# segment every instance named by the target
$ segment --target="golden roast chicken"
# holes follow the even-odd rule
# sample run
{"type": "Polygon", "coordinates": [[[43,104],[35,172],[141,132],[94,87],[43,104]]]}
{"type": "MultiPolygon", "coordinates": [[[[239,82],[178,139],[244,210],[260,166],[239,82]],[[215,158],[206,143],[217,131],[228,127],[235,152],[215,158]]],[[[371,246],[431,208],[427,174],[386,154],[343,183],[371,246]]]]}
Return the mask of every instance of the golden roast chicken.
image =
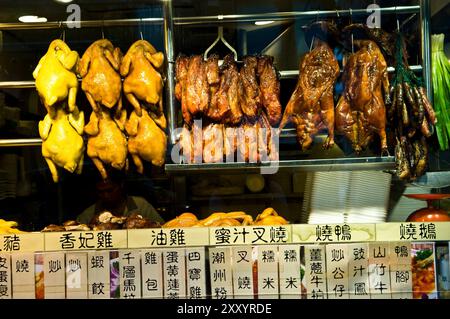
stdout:
{"type": "Polygon", "coordinates": [[[104,165],[109,165],[116,169],[121,170],[127,167],[127,141],[124,132],[124,127],[126,120],[126,111],[122,109],[120,118],[111,117],[109,109],[101,108],[101,114],[99,117],[96,112],[92,112],[91,114],[89,123],[85,126],[84,131],[88,136],[87,153],[99,171],[103,179],[107,179],[108,175],[104,165]]]}
{"type": "Polygon", "coordinates": [[[128,100],[132,105],[137,115],[141,116],[142,102],[148,107],[153,107],[152,111],[159,116],[163,116],[163,80],[161,75],[158,71],[161,67],[164,61],[164,56],[162,52],[157,52],[155,48],[148,42],[144,40],[139,40],[132,45],[124,57],[120,69],[120,74],[124,77],[123,90],[128,100]]]}
{"type": "Polygon", "coordinates": [[[54,182],[58,182],[59,178],[57,167],[62,167],[71,173],[75,172],[81,174],[85,148],[82,136],[84,125],[84,113],[75,107],[74,112],[70,113],[61,108],[57,109],[54,119],[48,113],[43,120],[39,122],[39,133],[42,140],[42,154],[48,165],[54,182]]]}
{"type": "Polygon", "coordinates": [[[122,83],[119,71],[122,55],[119,48],[114,48],[113,44],[108,39],[102,39],[96,41],[90,45],[81,58],[78,71],[82,79],[82,89],[85,93],[88,100],[93,110],[100,116],[102,115],[101,106],[111,109],[117,105],[116,114],[120,118],[122,105],[121,93],[122,89],[122,83]]]}
{"type": "Polygon", "coordinates": [[[167,137],[164,131],[159,127],[146,109],[142,109],[141,117],[138,116],[134,110],[125,125],[126,130],[129,136],[128,143],[128,150],[131,155],[134,162],[139,173],[143,173],[144,170],[142,160],[145,160],[157,166],[162,166],[165,161],[165,156],[167,144],[167,137]]]}
{"type": "Polygon", "coordinates": [[[76,107],[76,98],[78,87],[78,81],[75,72],[79,57],[78,52],[70,50],[66,43],[58,39],[51,42],[47,52],[40,60],[37,66],[33,72],[33,76],[36,81],[36,88],[43,104],[52,119],[56,114],[56,103],[63,102],[68,98],[68,104],[69,112],[73,112],[76,107]]]}

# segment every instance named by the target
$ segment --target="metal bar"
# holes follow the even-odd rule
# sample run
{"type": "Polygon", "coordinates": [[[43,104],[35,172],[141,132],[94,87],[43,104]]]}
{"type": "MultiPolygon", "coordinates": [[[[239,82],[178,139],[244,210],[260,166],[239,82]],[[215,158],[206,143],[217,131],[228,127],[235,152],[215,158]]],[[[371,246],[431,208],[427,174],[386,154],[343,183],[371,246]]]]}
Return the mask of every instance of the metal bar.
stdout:
{"type": "Polygon", "coordinates": [[[291,29],[293,25],[291,24],[284,30],[272,41],[263,49],[262,48],[261,53],[264,53],[280,40],[290,29],[291,31],[291,29]]]}
{"type": "MultiPolygon", "coordinates": [[[[342,16],[350,15],[350,10],[328,10],[322,11],[310,11],[278,12],[259,14],[225,15],[211,16],[187,17],[176,17],[172,20],[176,25],[191,24],[202,24],[206,22],[210,22],[214,23],[221,22],[251,22],[257,20],[265,20],[263,19],[277,20],[296,19],[304,17],[319,17],[334,16],[338,14],[342,16]]],[[[91,20],[71,21],[53,21],[42,23],[0,23],[0,30],[17,30],[40,29],[56,29],[65,27],[72,28],[79,24],[82,27],[100,27],[123,26],[141,24],[151,24],[164,23],[164,18],[125,19],[91,20]]],[[[387,7],[373,10],[385,13],[412,13],[419,12],[421,6],[400,6],[398,7],[387,7]]],[[[367,14],[366,9],[356,9],[352,11],[352,15],[356,15],[367,14]]],[[[171,2],[171,0],[164,1],[164,8],[167,2],[171,2]]]]}
{"type": "MultiPolygon", "coordinates": [[[[35,81],[0,81],[0,89],[4,89],[27,88],[35,88],[35,81]]],[[[297,70],[284,70],[279,72],[282,79],[296,78],[300,72],[297,70]]],[[[422,66],[418,65],[413,65],[409,68],[414,71],[422,71],[422,66]]],[[[394,72],[396,68],[388,67],[388,72],[394,72]]],[[[172,75],[174,75],[174,68],[172,64],[172,75]]],[[[167,80],[169,86],[169,76],[167,80]]],[[[174,55],[172,51],[172,60],[174,55]]],[[[168,52],[167,49],[166,47],[166,52],[168,52]]],[[[78,80],[81,81],[81,79],[78,80]]],[[[173,46],[172,49],[173,51],[173,46]]]]}
{"type": "Polygon", "coordinates": [[[430,29],[431,9],[429,0],[420,0],[420,4],[421,32],[422,42],[421,40],[422,50],[422,55],[423,75],[425,86],[427,93],[428,98],[432,104],[433,102],[432,86],[431,71],[431,50],[430,29]]]}
{"type": "MultiPolygon", "coordinates": [[[[294,78],[298,77],[299,73],[299,71],[297,70],[286,70],[282,71],[279,71],[280,75],[281,78],[284,79],[294,78]]],[[[424,70],[423,69],[421,65],[413,65],[409,67],[411,70],[416,72],[424,70]]],[[[395,72],[395,68],[393,67],[388,67],[387,71],[390,73],[391,73],[395,72]]],[[[342,69],[341,72],[343,71],[342,69]]]]}
{"type": "MultiPolygon", "coordinates": [[[[223,15],[211,16],[187,17],[175,17],[174,20],[175,25],[185,25],[196,24],[215,23],[250,22],[258,20],[271,20],[275,21],[313,17],[318,18],[330,16],[335,16],[339,14],[339,16],[356,15],[367,15],[367,9],[355,9],[353,10],[327,10],[283,12],[278,12],[258,14],[223,15]]],[[[383,13],[414,13],[419,12],[421,6],[400,6],[396,7],[388,7],[376,9],[371,10],[379,11],[383,13]]]]}
{"type": "Polygon", "coordinates": [[[263,167],[278,165],[279,169],[293,169],[303,171],[331,171],[354,170],[391,170],[395,168],[395,159],[392,155],[387,157],[372,157],[350,158],[322,159],[300,160],[289,160],[272,163],[267,162],[261,163],[213,163],[191,164],[166,164],[165,169],[167,173],[184,173],[188,174],[209,173],[220,170],[232,171],[236,170],[238,173],[242,173],[242,170],[258,171],[263,167]]]}
{"type": "Polygon", "coordinates": [[[66,28],[74,28],[79,24],[80,27],[103,27],[126,26],[132,26],[138,24],[156,24],[163,23],[164,19],[162,18],[146,18],[138,19],[122,19],[100,20],[71,21],[55,21],[40,23],[0,23],[0,30],[17,30],[40,29],[56,29],[65,27],[66,28]]]}
{"type": "Polygon", "coordinates": [[[28,139],[0,139],[0,147],[13,147],[32,146],[39,146],[42,144],[42,140],[39,138],[30,138],[28,139]]]}
{"type": "Polygon", "coordinates": [[[167,60],[166,64],[167,66],[166,96],[166,100],[169,129],[169,137],[171,145],[176,143],[176,121],[177,117],[175,95],[175,87],[174,56],[175,52],[174,48],[173,25],[172,0],[168,0],[163,2],[164,26],[164,42],[167,60]]]}

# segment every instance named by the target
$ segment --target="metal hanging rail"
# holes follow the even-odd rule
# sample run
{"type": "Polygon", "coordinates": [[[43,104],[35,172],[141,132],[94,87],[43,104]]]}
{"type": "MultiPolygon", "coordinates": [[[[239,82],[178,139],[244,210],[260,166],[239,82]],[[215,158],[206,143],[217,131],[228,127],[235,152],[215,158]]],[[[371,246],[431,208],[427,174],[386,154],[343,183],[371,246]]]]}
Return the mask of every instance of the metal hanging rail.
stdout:
{"type": "MultiPolygon", "coordinates": [[[[209,16],[187,17],[176,17],[172,18],[174,25],[181,25],[198,24],[211,23],[248,22],[267,19],[274,20],[287,20],[303,18],[316,17],[338,16],[361,15],[368,13],[366,9],[355,9],[353,10],[326,10],[306,11],[278,12],[258,14],[223,15],[209,16]]],[[[56,29],[64,27],[73,28],[79,24],[82,27],[102,27],[123,26],[141,24],[163,24],[164,18],[157,17],[155,18],[93,20],[69,21],[55,21],[40,23],[0,23],[0,30],[17,30],[40,29],[56,29]]],[[[422,6],[400,6],[396,7],[387,7],[376,9],[370,9],[373,11],[379,11],[383,13],[415,13],[420,12],[422,6]]],[[[165,3],[164,6],[170,5],[165,3]]]]}
{"type": "MultiPolygon", "coordinates": [[[[190,25],[194,24],[219,23],[252,22],[258,20],[271,20],[275,21],[297,19],[314,17],[321,18],[331,16],[367,15],[368,13],[367,9],[356,9],[350,10],[326,10],[304,11],[282,12],[255,14],[225,15],[191,17],[174,17],[174,25],[190,25]]],[[[383,13],[415,13],[420,12],[420,6],[399,6],[395,7],[387,7],[376,9],[371,9],[371,11],[379,11],[383,13]]]]}
{"type": "Polygon", "coordinates": [[[79,26],[84,28],[93,27],[102,27],[125,26],[133,26],[137,24],[163,24],[164,19],[159,17],[157,18],[150,18],[128,19],[93,20],[71,21],[53,21],[49,22],[27,23],[0,23],[0,30],[18,30],[41,29],[56,29],[65,27],[66,28],[76,28],[79,24],[79,26]]]}
{"type": "Polygon", "coordinates": [[[0,147],[13,147],[32,146],[39,146],[42,144],[42,140],[39,138],[28,138],[26,139],[0,139],[0,147]]]}
{"type": "MultiPolygon", "coordinates": [[[[29,88],[35,88],[35,81],[0,81],[0,89],[8,89],[29,88]]],[[[299,70],[285,70],[279,71],[281,79],[285,79],[296,78],[299,74],[299,70]]],[[[418,72],[423,70],[422,65],[411,65],[410,70],[418,72]]],[[[395,68],[389,66],[387,71],[391,73],[395,71],[395,68]]],[[[171,97],[166,97],[169,102],[171,97]]],[[[169,81],[169,79],[166,80],[169,81]]],[[[172,57],[173,59],[173,54],[172,57]]]]}

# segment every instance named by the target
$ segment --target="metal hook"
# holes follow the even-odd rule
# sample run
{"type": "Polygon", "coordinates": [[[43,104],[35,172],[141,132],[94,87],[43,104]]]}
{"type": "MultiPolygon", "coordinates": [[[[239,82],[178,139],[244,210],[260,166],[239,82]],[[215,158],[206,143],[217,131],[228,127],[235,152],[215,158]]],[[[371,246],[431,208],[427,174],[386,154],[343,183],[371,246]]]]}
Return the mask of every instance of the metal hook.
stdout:
{"type": "Polygon", "coordinates": [[[237,53],[235,49],[226,41],[223,35],[223,26],[219,26],[218,29],[218,35],[216,39],[207,49],[204,54],[204,60],[207,60],[207,56],[210,50],[220,41],[222,41],[226,47],[230,49],[233,52],[234,56],[234,60],[237,61],[237,53]]]}
{"type": "Polygon", "coordinates": [[[313,35],[310,46],[309,51],[310,53],[312,50],[313,44],[315,40],[315,36],[313,35]]]}
{"type": "Polygon", "coordinates": [[[320,11],[318,9],[317,11],[316,18],[316,23],[319,19],[319,15],[320,11]]]}
{"type": "Polygon", "coordinates": [[[65,29],[63,28],[62,21],[59,21],[59,28],[61,31],[60,39],[64,42],[65,42],[65,29]]]}
{"type": "Polygon", "coordinates": [[[101,26],[102,39],[105,39],[104,32],[104,20],[102,20],[102,28],[101,26]]]}
{"type": "Polygon", "coordinates": [[[140,39],[143,40],[142,24],[142,18],[140,18],[139,29],[140,35],[140,39]]]}
{"type": "Polygon", "coordinates": [[[339,19],[340,17],[338,9],[336,9],[337,18],[339,19]]]}
{"type": "Polygon", "coordinates": [[[397,32],[400,32],[400,25],[398,17],[397,6],[395,6],[396,21],[397,25],[397,32]]]}
{"type": "Polygon", "coordinates": [[[349,8],[350,18],[350,23],[352,23],[352,8],[349,8]]]}

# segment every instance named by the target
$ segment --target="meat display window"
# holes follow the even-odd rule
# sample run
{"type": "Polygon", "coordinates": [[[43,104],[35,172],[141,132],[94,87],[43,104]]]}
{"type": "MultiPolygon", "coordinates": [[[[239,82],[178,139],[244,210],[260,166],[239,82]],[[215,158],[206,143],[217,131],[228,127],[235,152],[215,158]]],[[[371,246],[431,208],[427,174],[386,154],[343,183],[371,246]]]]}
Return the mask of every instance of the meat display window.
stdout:
{"type": "MultiPolygon", "coordinates": [[[[132,296],[142,298],[258,296],[262,298],[311,298],[328,297],[383,298],[383,283],[391,297],[438,298],[445,284],[439,276],[447,269],[432,258],[448,256],[450,168],[450,112],[445,103],[448,93],[449,26],[446,17],[450,8],[446,1],[270,1],[187,0],[175,1],[13,1],[0,7],[0,228],[5,247],[0,257],[10,262],[30,261],[41,279],[35,298],[84,298],[132,296]],[[111,274],[94,270],[81,276],[87,291],[76,289],[68,283],[77,266],[93,259],[110,264],[111,274]],[[353,261],[354,251],[388,250],[382,261],[411,281],[379,275],[375,254],[353,261]],[[320,273],[329,286],[314,285],[309,272],[314,255],[318,264],[345,270],[342,279],[329,272],[320,273]],[[132,288],[122,281],[126,265],[138,269],[139,284],[132,288]],[[63,263],[66,277],[52,277],[47,267],[63,263]],[[348,279],[352,266],[370,270],[357,281],[348,279]],[[419,214],[429,219],[415,220],[410,214],[426,206],[422,200],[428,200],[428,210],[419,214]],[[93,287],[92,277],[108,285],[93,287]],[[426,277],[427,285],[421,283],[417,276],[426,277]],[[24,236],[11,243],[11,235],[24,236]],[[185,283],[176,288],[172,279],[185,283]]],[[[26,297],[34,288],[33,278],[17,277],[24,290],[10,288],[13,298],[26,297]]]]}

